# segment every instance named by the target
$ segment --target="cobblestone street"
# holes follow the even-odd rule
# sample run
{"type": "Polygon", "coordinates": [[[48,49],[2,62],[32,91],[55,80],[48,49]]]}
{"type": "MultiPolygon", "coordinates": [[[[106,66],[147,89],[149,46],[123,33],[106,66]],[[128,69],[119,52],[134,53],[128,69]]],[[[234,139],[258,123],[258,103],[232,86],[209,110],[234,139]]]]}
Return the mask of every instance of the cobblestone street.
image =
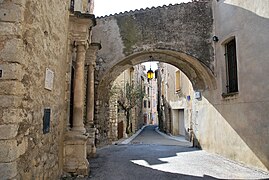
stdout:
{"type": "Polygon", "coordinates": [[[199,149],[193,148],[184,140],[180,142],[164,136],[156,132],[156,126],[148,126],[143,129],[141,133],[128,144],[121,144],[108,146],[98,149],[96,158],[90,160],[91,169],[90,176],[86,179],[97,180],[130,180],[167,179],[247,179],[269,179],[269,174],[255,170],[217,155],[211,154],[199,149]]]}

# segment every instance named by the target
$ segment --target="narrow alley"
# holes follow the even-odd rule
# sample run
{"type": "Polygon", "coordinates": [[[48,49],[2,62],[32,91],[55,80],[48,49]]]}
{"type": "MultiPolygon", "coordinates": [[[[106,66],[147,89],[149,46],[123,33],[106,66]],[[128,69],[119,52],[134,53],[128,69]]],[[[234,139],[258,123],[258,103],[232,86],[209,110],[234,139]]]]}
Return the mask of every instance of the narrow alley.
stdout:
{"type": "Polygon", "coordinates": [[[140,180],[157,179],[161,180],[178,179],[249,179],[268,179],[269,175],[259,171],[246,167],[217,155],[211,154],[190,146],[189,142],[182,140],[177,141],[170,138],[169,136],[160,134],[156,128],[158,127],[151,125],[145,127],[137,137],[136,137],[127,144],[120,144],[107,146],[97,150],[97,157],[89,160],[91,167],[90,177],[86,178],[93,180],[140,180]]]}

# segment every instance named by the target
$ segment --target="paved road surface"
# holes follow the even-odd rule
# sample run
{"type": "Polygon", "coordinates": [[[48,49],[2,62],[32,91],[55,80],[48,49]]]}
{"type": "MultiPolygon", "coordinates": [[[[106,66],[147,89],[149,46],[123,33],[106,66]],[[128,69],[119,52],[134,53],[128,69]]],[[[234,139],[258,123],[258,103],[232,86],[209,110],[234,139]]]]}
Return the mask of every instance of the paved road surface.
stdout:
{"type": "Polygon", "coordinates": [[[220,179],[269,179],[269,174],[259,171],[254,170],[219,156],[211,154],[195,148],[190,147],[188,143],[184,142],[178,142],[158,134],[155,130],[156,126],[148,126],[134,139],[128,145],[113,145],[98,149],[96,158],[90,160],[91,175],[84,179],[97,180],[177,180],[220,179]]]}
{"type": "Polygon", "coordinates": [[[191,143],[185,140],[178,141],[171,139],[167,136],[167,137],[160,134],[155,131],[155,129],[158,127],[156,126],[147,126],[137,137],[130,142],[132,144],[142,144],[167,145],[179,145],[187,147],[191,147],[192,145],[191,143]]]}

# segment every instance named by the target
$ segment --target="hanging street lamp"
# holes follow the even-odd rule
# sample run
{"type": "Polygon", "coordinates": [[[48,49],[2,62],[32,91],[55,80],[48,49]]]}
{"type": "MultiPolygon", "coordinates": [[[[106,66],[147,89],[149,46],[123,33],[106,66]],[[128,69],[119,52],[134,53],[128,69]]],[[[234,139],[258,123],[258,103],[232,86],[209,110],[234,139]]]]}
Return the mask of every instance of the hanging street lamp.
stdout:
{"type": "MultiPolygon", "coordinates": [[[[150,64],[150,68],[147,72],[147,76],[148,80],[149,80],[153,79],[154,73],[151,69],[151,65],[150,64]]],[[[151,55],[149,61],[150,63],[153,59],[153,58],[151,55]]]]}
{"type": "Polygon", "coordinates": [[[151,69],[151,67],[147,72],[147,77],[149,80],[153,79],[154,73],[151,69]]]}

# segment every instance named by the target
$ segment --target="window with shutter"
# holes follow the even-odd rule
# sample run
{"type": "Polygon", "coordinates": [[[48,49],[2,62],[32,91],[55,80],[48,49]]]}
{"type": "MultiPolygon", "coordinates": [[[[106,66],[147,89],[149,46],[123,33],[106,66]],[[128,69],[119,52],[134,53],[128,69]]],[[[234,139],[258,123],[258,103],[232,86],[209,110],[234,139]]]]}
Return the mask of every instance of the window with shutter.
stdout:
{"type": "Polygon", "coordinates": [[[235,39],[232,39],[232,40],[227,43],[226,43],[225,47],[226,51],[226,59],[227,77],[227,86],[226,84],[227,89],[227,93],[239,92],[238,91],[238,83],[237,66],[236,49],[236,43],[235,39]]]}

